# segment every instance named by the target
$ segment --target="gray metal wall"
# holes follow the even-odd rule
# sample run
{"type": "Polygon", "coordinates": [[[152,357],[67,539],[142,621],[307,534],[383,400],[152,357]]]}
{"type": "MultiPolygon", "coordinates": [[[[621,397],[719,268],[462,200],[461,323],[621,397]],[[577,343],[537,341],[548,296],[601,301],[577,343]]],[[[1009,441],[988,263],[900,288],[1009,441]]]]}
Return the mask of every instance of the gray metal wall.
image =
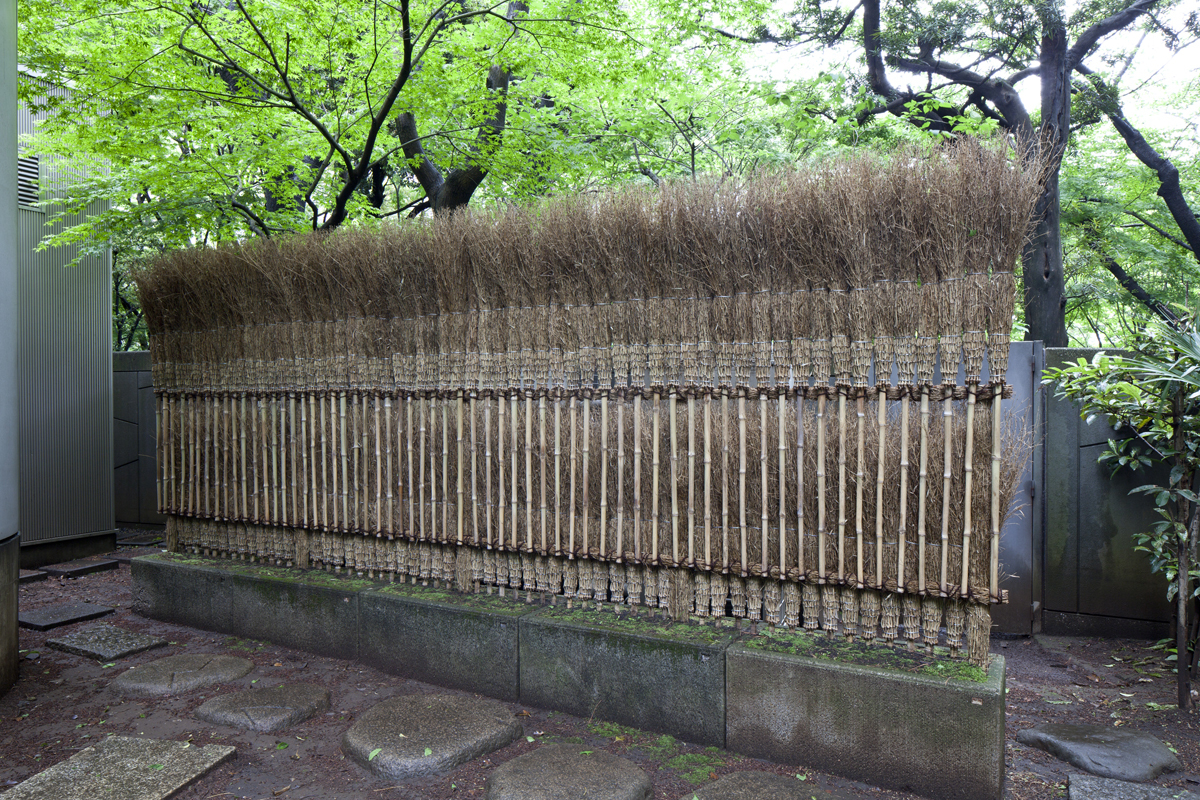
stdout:
{"type": "Polygon", "coordinates": [[[1042,395],[1041,378],[1044,361],[1044,350],[1041,342],[1014,342],[1011,347],[1006,382],[1013,387],[1013,399],[1004,401],[1003,411],[1006,422],[1027,437],[1023,455],[1024,466],[1014,504],[1016,510],[1002,529],[1000,556],[1002,578],[1001,587],[1009,591],[1009,603],[992,607],[993,630],[1004,634],[1027,635],[1038,631],[1037,615],[1042,603],[1042,568],[1043,522],[1041,485],[1043,478],[1042,395]]]}
{"type": "Polygon", "coordinates": [[[166,517],[158,512],[156,476],[156,412],[149,351],[112,353],[114,482],[114,503],[116,524],[120,527],[166,524],[166,517]]]}
{"type": "Polygon", "coordinates": [[[17,0],[0,0],[0,695],[4,694],[18,677],[18,651],[17,588],[19,536],[18,529],[19,513],[17,457],[18,410],[16,384],[17,315],[18,311],[16,229],[17,207],[17,128],[16,124],[17,20],[17,0]]]}
{"type": "MultiPolygon", "coordinates": [[[[17,238],[19,269],[17,295],[20,299],[17,357],[19,403],[20,525],[23,546],[105,533],[113,531],[111,371],[111,276],[109,256],[87,257],[74,267],[67,267],[78,255],[74,246],[37,252],[38,243],[49,231],[43,210],[22,204],[18,212],[17,238]]],[[[42,198],[61,192],[61,182],[54,169],[42,161],[38,175],[42,198]]],[[[20,133],[32,133],[35,120],[23,107],[17,115],[20,133]]],[[[75,223],[103,209],[90,207],[84,214],[66,219],[65,224],[75,223]]]]}
{"type": "MultiPolygon", "coordinates": [[[[1046,394],[1046,476],[1045,631],[1063,633],[1104,633],[1108,635],[1157,636],[1164,633],[1172,611],[1166,599],[1166,582],[1163,574],[1152,574],[1148,556],[1135,550],[1134,533],[1145,530],[1157,519],[1150,499],[1127,494],[1133,487],[1166,479],[1165,470],[1148,473],[1124,472],[1113,478],[1096,462],[1108,439],[1120,437],[1103,419],[1096,419],[1090,424],[1080,418],[1078,404],[1055,400],[1051,389],[1046,394]]],[[[1046,350],[1047,367],[1059,367],[1081,358],[1090,359],[1098,350],[1054,348],[1046,350]]]]}

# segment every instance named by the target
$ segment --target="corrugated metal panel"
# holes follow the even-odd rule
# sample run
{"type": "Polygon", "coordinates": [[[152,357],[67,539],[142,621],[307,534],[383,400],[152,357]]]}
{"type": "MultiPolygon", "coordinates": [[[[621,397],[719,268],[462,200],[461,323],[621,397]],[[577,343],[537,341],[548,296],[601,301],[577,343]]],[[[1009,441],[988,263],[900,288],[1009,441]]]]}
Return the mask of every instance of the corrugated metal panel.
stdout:
{"type": "MultiPolygon", "coordinates": [[[[107,532],[113,530],[111,371],[111,263],[108,255],[85,258],[75,267],[66,267],[79,254],[74,246],[37,252],[37,243],[52,230],[45,226],[47,216],[42,211],[22,206],[18,218],[20,333],[18,349],[18,384],[20,396],[20,523],[23,545],[107,532]]],[[[62,188],[52,165],[42,158],[36,178],[43,195],[53,195],[62,188]]],[[[35,120],[23,107],[18,120],[20,133],[31,133],[35,120]]],[[[97,207],[63,221],[68,226],[104,209],[97,207]]]]}

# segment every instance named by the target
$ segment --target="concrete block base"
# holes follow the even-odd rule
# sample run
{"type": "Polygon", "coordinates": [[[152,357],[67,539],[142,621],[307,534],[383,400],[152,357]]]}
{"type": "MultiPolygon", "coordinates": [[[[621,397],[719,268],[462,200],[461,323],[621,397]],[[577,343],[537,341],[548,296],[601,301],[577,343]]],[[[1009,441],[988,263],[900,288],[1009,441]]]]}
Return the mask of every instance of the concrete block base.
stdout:
{"type": "Polygon", "coordinates": [[[725,746],[726,649],[734,637],[730,629],[690,625],[672,625],[645,619],[618,619],[615,615],[551,607],[520,620],[521,701],[538,707],[558,709],[585,718],[595,717],[643,729],[672,735],[693,743],[725,746]]]}
{"type": "Polygon", "coordinates": [[[374,668],[442,686],[474,692],[502,700],[515,701],[521,696],[518,654],[519,619],[534,612],[537,607],[518,604],[490,595],[461,594],[408,584],[395,584],[376,590],[363,591],[359,596],[360,631],[359,658],[374,668]]]}
{"type": "Polygon", "coordinates": [[[1001,800],[1004,780],[1005,674],[1003,657],[993,656],[986,682],[938,678],[812,658],[738,644],[727,649],[726,746],[733,751],[781,763],[802,765],[892,789],[911,791],[936,800],[1001,800]]]}

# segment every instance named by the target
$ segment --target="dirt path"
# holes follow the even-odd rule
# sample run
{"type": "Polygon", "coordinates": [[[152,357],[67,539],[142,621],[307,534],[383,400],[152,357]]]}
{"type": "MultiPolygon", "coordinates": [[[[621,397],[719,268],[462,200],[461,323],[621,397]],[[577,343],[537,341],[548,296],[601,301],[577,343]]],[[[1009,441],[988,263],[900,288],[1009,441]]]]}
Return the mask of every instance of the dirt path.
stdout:
{"type": "MultiPolygon", "coordinates": [[[[358,664],[144,619],[132,614],[129,568],[65,580],[52,579],[20,586],[21,610],[31,610],[75,599],[116,607],[118,612],[102,621],[166,638],[171,644],[109,665],[46,648],[45,640],[96,623],[86,622],[44,633],[21,629],[19,646],[25,651],[18,684],[0,700],[0,791],[112,733],[237,746],[236,758],[176,796],[193,800],[214,798],[315,799],[479,798],[486,775],[496,766],[547,741],[571,742],[609,751],[635,761],[653,779],[655,800],[673,800],[720,775],[753,768],[796,777],[832,791],[835,797],[902,800],[916,795],[885,791],[807,769],[777,765],[602,722],[511,704],[527,734],[511,746],[467,764],[445,777],[396,785],[376,779],[342,756],[339,738],[357,715],[382,699],[400,694],[438,692],[438,687],[388,675],[358,664]],[[259,734],[198,722],[191,713],[214,694],[301,681],[323,685],[331,692],[331,712],[280,734],[259,734]],[[248,676],[213,691],[157,700],[130,700],[119,697],[107,685],[126,667],[176,653],[228,653],[249,658],[257,667],[248,676]]],[[[1046,722],[1081,722],[1141,729],[1172,745],[1186,770],[1158,781],[1200,791],[1200,735],[1195,714],[1187,719],[1165,706],[1173,702],[1174,678],[1158,653],[1137,640],[1043,639],[993,642],[993,649],[1008,660],[1007,787],[1011,800],[1060,797],[1070,766],[1014,741],[1017,730],[1046,722]]]]}

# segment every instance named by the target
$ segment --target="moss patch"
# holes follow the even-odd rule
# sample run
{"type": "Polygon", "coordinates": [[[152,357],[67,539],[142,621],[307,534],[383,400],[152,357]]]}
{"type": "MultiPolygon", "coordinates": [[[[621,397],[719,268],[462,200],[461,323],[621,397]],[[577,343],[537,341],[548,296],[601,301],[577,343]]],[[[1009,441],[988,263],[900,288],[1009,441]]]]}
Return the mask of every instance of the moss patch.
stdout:
{"type": "Polygon", "coordinates": [[[732,631],[724,627],[718,628],[693,622],[683,623],[674,623],[659,617],[652,619],[646,616],[634,616],[624,613],[619,615],[610,610],[568,609],[563,606],[545,607],[538,619],[556,621],[620,633],[647,636],[667,640],[680,641],[703,645],[711,645],[732,639],[732,631]]]}
{"type": "Polygon", "coordinates": [[[904,649],[850,641],[841,636],[831,636],[821,633],[762,630],[758,636],[747,636],[741,643],[748,648],[852,664],[893,670],[930,677],[983,683],[987,680],[987,672],[965,661],[950,659],[945,648],[935,648],[933,655],[922,651],[910,652],[904,649]]]}

